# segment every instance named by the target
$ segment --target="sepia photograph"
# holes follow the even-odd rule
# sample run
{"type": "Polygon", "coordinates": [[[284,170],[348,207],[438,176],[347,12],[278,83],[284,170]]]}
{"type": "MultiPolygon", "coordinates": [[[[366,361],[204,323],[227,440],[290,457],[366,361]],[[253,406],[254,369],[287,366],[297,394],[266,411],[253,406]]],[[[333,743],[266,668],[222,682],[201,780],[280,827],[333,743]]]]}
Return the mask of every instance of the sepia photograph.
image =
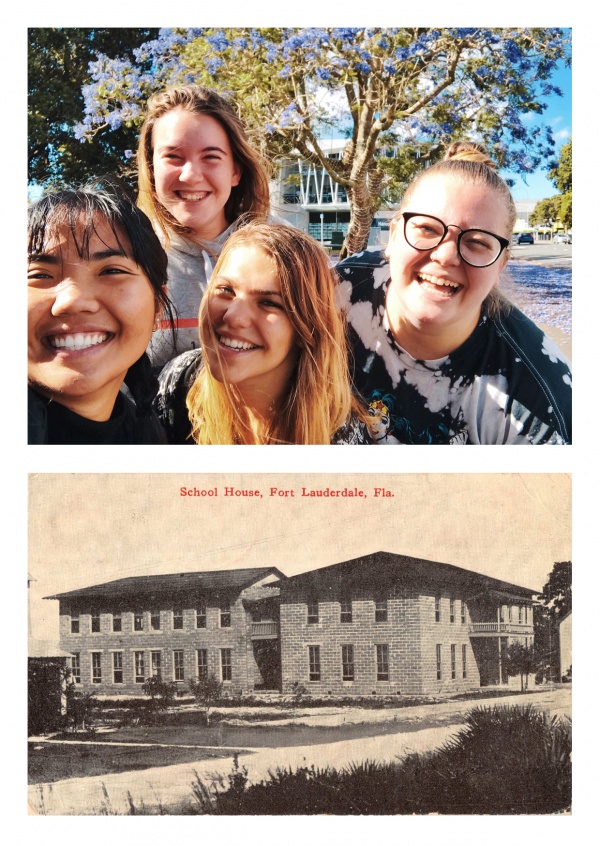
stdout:
{"type": "Polygon", "coordinates": [[[29,788],[30,813],[38,815],[287,815],[568,814],[571,807],[571,477],[563,474],[34,474],[29,477],[29,788]]]}

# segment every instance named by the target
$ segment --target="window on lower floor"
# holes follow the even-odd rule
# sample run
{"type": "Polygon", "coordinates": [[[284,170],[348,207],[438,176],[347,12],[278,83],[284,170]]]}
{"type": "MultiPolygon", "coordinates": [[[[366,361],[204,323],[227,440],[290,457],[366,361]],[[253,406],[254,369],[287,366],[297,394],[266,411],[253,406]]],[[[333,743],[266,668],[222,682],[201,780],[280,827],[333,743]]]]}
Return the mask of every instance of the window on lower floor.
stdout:
{"type": "Polygon", "coordinates": [[[134,653],[135,675],[135,683],[143,683],[145,680],[145,656],[143,651],[137,651],[134,653]]]}
{"type": "Polygon", "coordinates": [[[100,614],[96,612],[92,612],[90,616],[90,620],[91,632],[100,632],[100,614]]]}
{"type": "Polygon", "coordinates": [[[70,616],[70,629],[72,634],[80,633],[80,618],[78,612],[73,612],[70,616]]]}
{"type": "Polygon", "coordinates": [[[354,681],[354,658],[353,645],[342,645],[342,681],[354,681]]]}
{"type": "Polygon", "coordinates": [[[456,647],[455,643],[450,645],[451,669],[451,679],[456,679],[456,647]]]}
{"type": "Polygon", "coordinates": [[[173,629],[183,629],[183,609],[174,609],[173,612],[173,629]]]}
{"type": "Polygon", "coordinates": [[[462,678],[465,679],[467,678],[467,648],[466,644],[462,644],[462,678]]]}
{"type": "Polygon", "coordinates": [[[174,677],[174,681],[184,681],[184,650],[175,650],[173,653],[174,677]]]}
{"type": "Polygon", "coordinates": [[[439,682],[442,678],[442,662],[441,653],[442,649],[441,644],[436,644],[436,678],[439,682]]]}
{"type": "Polygon", "coordinates": [[[340,622],[344,624],[352,623],[352,601],[342,601],[340,604],[340,622]]]}
{"type": "Polygon", "coordinates": [[[112,618],[112,632],[122,632],[122,615],[120,611],[113,613],[112,618]]]}
{"type": "Polygon", "coordinates": [[[232,681],[232,650],[229,648],[223,648],[221,651],[221,675],[222,681],[232,681]]]}
{"type": "Polygon", "coordinates": [[[97,684],[102,682],[101,655],[100,651],[91,653],[92,673],[92,683],[97,684]]]}
{"type": "Polygon", "coordinates": [[[386,644],[378,644],[376,647],[377,680],[378,681],[389,681],[389,646],[386,644]]]}
{"type": "Polygon", "coordinates": [[[307,624],[317,624],[319,621],[319,609],[318,602],[314,601],[309,601],[307,604],[307,624]]]}
{"type": "Polygon", "coordinates": [[[151,651],[150,655],[151,659],[151,676],[161,678],[162,674],[161,669],[161,651],[151,651]]]}
{"type": "Polygon", "coordinates": [[[196,613],[196,628],[206,628],[207,624],[206,615],[206,606],[203,602],[197,606],[196,613]]]}
{"type": "Polygon", "coordinates": [[[113,683],[118,684],[123,684],[123,652],[113,652],[113,683]]]}
{"type": "Polygon", "coordinates": [[[76,652],[71,657],[71,673],[72,681],[76,684],[81,684],[81,672],[80,657],[80,653],[76,652]]]}
{"type": "Polygon", "coordinates": [[[160,611],[156,610],[152,610],[150,613],[150,626],[152,630],[160,630],[161,627],[160,622],[160,611]]]}
{"type": "Polygon", "coordinates": [[[379,599],[375,601],[375,622],[381,623],[382,622],[387,622],[388,616],[387,599],[379,599]]]}
{"type": "Polygon", "coordinates": [[[220,627],[225,628],[231,627],[231,610],[229,601],[222,601],[220,607],[220,627]]]}
{"type": "Polygon", "coordinates": [[[134,613],[133,625],[134,631],[143,631],[143,612],[138,611],[134,613]]]}
{"type": "Polygon", "coordinates": [[[320,650],[320,646],[308,646],[309,660],[309,681],[319,681],[321,677],[320,650]]]}
{"type": "Polygon", "coordinates": [[[208,678],[208,670],[207,649],[197,649],[197,673],[198,679],[208,678]]]}

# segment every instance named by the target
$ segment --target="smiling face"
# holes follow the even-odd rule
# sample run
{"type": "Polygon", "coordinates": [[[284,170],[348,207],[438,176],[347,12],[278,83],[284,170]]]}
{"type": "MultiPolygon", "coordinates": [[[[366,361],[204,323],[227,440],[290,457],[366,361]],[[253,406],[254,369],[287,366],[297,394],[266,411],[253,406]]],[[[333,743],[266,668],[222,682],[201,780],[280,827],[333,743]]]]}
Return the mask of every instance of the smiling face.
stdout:
{"type": "MultiPolygon", "coordinates": [[[[449,353],[465,341],[477,325],[483,301],[496,285],[508,257],[505,251],[491,267],[477,268],[466,264],[458,254],[457,243],[459,229],[451,228],[442,243],[431,251],[421,252],[414,249],[405,241],[403,223],[402,218],[395,223],[387,252],[390,260],[391,280],[387,295],[386,308],[391,329],[400,345],[419,358],[436,358],[449,353]]],[[[502,199],[487,186],[466,182],[453,176],[435,175],[420,182],[403,211],[432,215],[449,224],[454,224],[462,229],[479,228],[507,238],[507,212],[502,199]]]]}
{"type": "Polygon", "coordinates": [[[241,176],[239,165],[234,160],[227,134],[219,122],[209,115],[195,113],[181,108],[174,108],[156,121],[153,128],[153,164],[155,187],[158,200],[181,225],[190,228],[193,237],[203,240],[211,240],[224,231],[228,224],[225,213],[225,206],[231,194],[231,189],[239,183],[241,176]]]}
{"type": "Polygon", "coordinates": [[[70,233],[65,229],[61,230],[45,245],[41,254],[28,258],[28,381],[39,393],[64,405],[82,416],[96,420],[105,420],[109,418],[127,370],[144,353],[152,332],[156,309],[154,293],[148,278],[130,256],[131,248],[125,233],[119,232],[120,247],[110,226],[99,217],[89,243],[89,258],[81,258],[70,233]]]}
{"type": "MultiPolygon", "coordinates": [[[[296,334],[286,311],[274,263],[264,251],[248,244],[242,244],[233,249],[225,259],[207,294],[207,317],[217,338],[218,354],[214,347],[214,342],[208,342],[205,349],[208,365],[215,379],[233,384],[247,401],[271,408],[285,393],[289,385],[299,355],[296,334]]],[[[200,329],[205,339],[209,333],[206,326],[200,329]]]]}

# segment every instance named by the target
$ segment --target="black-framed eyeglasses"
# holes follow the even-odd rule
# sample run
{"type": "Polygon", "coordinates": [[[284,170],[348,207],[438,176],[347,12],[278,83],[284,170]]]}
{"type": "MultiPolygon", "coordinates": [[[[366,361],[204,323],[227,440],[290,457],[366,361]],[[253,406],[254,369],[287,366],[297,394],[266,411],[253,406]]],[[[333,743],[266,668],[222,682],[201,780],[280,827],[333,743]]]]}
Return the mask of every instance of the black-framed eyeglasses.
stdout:
{"type": "Polygon", "coordinates": [[[419,251],[426,251],[434,249],[445,239],[450,227],[459,229],[460,233],[457,239],[457,250],[463,261],[471,266],[480,268],[489,266],[498,260],[501,254],[509,245],[509,241],[505,238],[482,229],[462,229],[458,226],[453,224],[447,224],[434,216],[411,212],[403,212],[405,239],[410,246],[419,251]]]}

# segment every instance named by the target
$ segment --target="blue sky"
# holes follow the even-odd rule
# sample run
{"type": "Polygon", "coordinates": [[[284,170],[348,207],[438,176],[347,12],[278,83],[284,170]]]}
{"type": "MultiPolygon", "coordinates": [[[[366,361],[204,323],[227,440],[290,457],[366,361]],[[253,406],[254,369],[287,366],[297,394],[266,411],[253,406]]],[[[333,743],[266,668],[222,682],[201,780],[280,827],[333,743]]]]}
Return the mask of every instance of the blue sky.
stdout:
{"type": "MultiPolygon", "coordinates": [[[[542,116],[532,116],[531,122],[543,123],[552,127],[556,144],[557,156],[560,149],[569,139],[572,133],[572,69],[563,65],[553,76],[552,83],[560,88],[563,93],[562,97],[554,96],[544,99],[548,106],[542,116]]],[[[513,197],[517,200],[537,200],[552,196],[558,193],[557,189],[547,178],[544,170],[540,170],[528,177],[525,183],[521,177],[503,172],[502,177],[510,176],[516,181],[512,191],[513,197]]]]}

